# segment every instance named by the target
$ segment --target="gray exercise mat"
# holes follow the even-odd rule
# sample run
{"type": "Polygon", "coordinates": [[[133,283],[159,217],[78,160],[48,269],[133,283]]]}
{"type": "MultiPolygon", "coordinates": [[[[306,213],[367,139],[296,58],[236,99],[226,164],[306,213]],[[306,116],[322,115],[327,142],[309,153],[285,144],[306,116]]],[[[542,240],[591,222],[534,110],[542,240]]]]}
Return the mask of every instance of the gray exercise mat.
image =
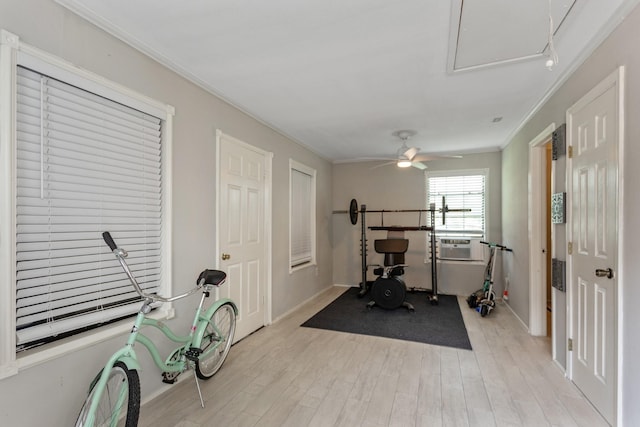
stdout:
{"type": "Polygon", "coordinates": [[[415,312],[410,312],[403,307],[392,310],[386,310],[379,307],[367,309],[366,305],[371,300],[368,295],[358,299],[359,288],[352,287],[327,306],[300,326],[391,338],[470,350],[472,349],[456,297],[448,295],[439,295],[439,305],[431,305],[427,298],[427,294],[423,292],[408,292],[406,300],[415,307],[415,312]]]}

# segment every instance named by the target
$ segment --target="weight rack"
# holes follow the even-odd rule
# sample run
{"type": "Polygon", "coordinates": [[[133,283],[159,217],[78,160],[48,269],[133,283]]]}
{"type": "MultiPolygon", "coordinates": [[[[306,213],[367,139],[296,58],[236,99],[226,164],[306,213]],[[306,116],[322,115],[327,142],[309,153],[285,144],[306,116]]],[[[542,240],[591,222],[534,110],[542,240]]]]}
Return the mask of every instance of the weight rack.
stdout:
{"type": "Polygon", "coordinates": [[[339,211],[333,211],[334,214],[349,214],[350,221],[353,225],[357,224],[359,215],[361,218],[361,236],[360,240],[361,250],[361,275],[360,291],[357,297],[363,297],[368,291],[367,276],[368,266],[367,262],[366,213],[381,213],[381,226],[373,226],[368,228],[372,230],[415,231],[423,231],[430,232],[431,266],[431,278],[432,286],[431,293],[428,298],[432,305],[438,305],[436,252],[435,213],[441,211],[444,225],[447,212],[457,212],[470,211],[470,209],[449,209],[445,202],[444,196],[442,199],[442,208],[438,209],[435,208],[435,203],[431,204],[429,209],[389,210],[367,210],[366,204],[362,204],[359,210],[357,200],[353,198],[350,202],[349,210],[339,211]],[[430,212],[430,226],[384,226],[384,212],[392,213],[423,212],[430,212]]]}

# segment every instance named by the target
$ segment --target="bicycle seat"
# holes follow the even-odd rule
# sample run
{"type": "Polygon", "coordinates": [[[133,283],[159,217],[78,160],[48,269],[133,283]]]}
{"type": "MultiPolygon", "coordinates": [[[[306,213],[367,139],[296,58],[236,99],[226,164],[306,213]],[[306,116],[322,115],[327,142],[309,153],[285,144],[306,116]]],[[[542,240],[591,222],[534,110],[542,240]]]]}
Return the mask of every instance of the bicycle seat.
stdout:
{"type": "Polygon", "coordinates": [[[210,285],[219,286],[225,281],[226,277],[226,273],[222,271],[218,270],[213,270],[207,269],[203,271],[199,275],[196,283],[200,286],[205,285],[210,285]],[[201,282],[204,280],[203,284],[201,282]]]}

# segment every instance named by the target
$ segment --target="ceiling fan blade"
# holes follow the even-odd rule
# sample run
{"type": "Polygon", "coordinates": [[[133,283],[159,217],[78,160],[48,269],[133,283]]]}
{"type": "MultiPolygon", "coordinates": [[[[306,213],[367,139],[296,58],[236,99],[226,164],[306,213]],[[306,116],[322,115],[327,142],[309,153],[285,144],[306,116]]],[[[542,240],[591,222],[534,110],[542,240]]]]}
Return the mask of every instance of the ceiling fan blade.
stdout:
{"type": "Polygon", "coordinates": [[[393,164],[396,164],[396,160],[391,160],[393,161],[389,161],[373,166],[370,168],[371,170],[376,169],[381,167],[386,166],[393,164]]]}
{"type": "Polygon", "coordinates": [[[422,161],[426,161],[444,159],[459,159],[463,157],[459,155],[438,155],[432,154],[434,155],[426,154],[420,154],[415,156],[412,160],[421,162],[422,161]]]}
{"type": "Polygon", "coordinates": [[[386,157],[359,157],[352,160],[355,162],[374,161],[389,161],[396,160],[396,158],[392,156],[388,156],[386,157]]]}
{"type": "Polygon", "coordinates": [[[419,148],[415,147],[411,147],[404,151],[403,155],[407,158],[411,160],[418,154],[419,150],[419,148]]]}
{"type": "Polygon", "coordinates": [[[421,170],[423,170],[427,169],[427,166],[421,162],[417,161],[413,161],[411,165],[411,166],[421,170]]]}

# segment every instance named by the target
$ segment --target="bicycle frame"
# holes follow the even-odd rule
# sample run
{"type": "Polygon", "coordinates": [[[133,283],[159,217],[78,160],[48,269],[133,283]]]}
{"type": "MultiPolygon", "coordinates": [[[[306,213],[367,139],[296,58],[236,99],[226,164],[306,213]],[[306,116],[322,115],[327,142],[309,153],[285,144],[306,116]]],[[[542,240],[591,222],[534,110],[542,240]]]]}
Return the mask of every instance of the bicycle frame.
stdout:
{"type": "MultiPolygon", "coordinates": [[[[123,363],[128,371],[141,369],[134,347],[137,342],[146,348],[155,364],[162,371],[165,382],[174,383],[177,375],[190,368],[198,369],[198,361],[215,351],[221,344],[230,345],[226,339],[208,343],[207,348],[202,349],[203,337],[210,325],[217,336],[225,336],[212,319],[215,312],[225,304],[230,305],[236,316],[238,311],[232,300],[225,298],[216,301],[203,313],[205,299],[210,296],[212,289],[223,283],[226,276],[220,271],[222,275],[212,274],[210,270],[203,271],[198,279],[196,287],[184,293],[171,297],[163,297],[159,295],[145,293],[130,270],[125,260],[127,253],[124,249],[117,247],[109,232],[103,232],[103,237],[124,270],[135,290],[144,300],[137,314],[125,345],[114,353],[105,364],[101,372],[91,384],[90,389],[93,394],[85,421],[88,426],[94,426],[97,409],[114,366],[118,362],[123,363]],[[178,335],[160,320],[147,317],[152,309],[152,304],[158,302],[169,303],[191,295],[199,291],[203,291],[194,316],[191,327],[187,335],[178,335]],[[150,338],[141,333],[142,327],[153,327],[179,346],[173,349],[166,360],[162,360],[159,349],[150,338]]],[[[121,408],[127,398],[128,389],[122,388],[116,400],[116,408],[121,408]]],[[[201,392],[198,385],[201,402],[204,408],[201,392]]],[[[118,420],[112,420],[112,424],[118,420]]]]}
{"type": "MultiPolygon", "coordinates": [[[[89,425],[93,425],[95,412],[102,393],[104,389],[113,365],[119,361],[124,362],[128,369],[141,369],[134,347],[136,342],[141,343],[149,352],[156,366],[163,372],[176,372],[180,373],[188,369],[191,363],[185,356],[186,351],[193,346],[198,347],[201,343],[202,336],[206,327],[211,324],[217,331],[216,325],[208,321],[215,310],[225,303],[231,303],[234,309],[237,310],[235,304],[229,299],[219,299],[207,309],[206,313],[202,316],[202,310],[205,300],[211,291],[210,286],[206,284],[199,303],[188,335],[184,336],[175,334],[169,327],[160,320],[149,318],[147,316],[151,309],[150,304],[154,301],[146,299],[138,313],[128,338],[127,344],[112,355],[105,365],[95,388],[96,397],[92,402],[89,415],[87,420],[89,425]],[[162,360],[159,350],[152,340],[139,331],[145,326],[151,326],[162,332],[165,337],[174,342],[182,344],[171,352],[166,361],[162,360]],[[179,355],[178,359],[172,360],[175,354],[179,355]]],[[[216,350],[221,342],[207,349],[204,355],[216,350]]],[[[124,394],[117,399],[119,404],[123,404],[124,394]]]]}

